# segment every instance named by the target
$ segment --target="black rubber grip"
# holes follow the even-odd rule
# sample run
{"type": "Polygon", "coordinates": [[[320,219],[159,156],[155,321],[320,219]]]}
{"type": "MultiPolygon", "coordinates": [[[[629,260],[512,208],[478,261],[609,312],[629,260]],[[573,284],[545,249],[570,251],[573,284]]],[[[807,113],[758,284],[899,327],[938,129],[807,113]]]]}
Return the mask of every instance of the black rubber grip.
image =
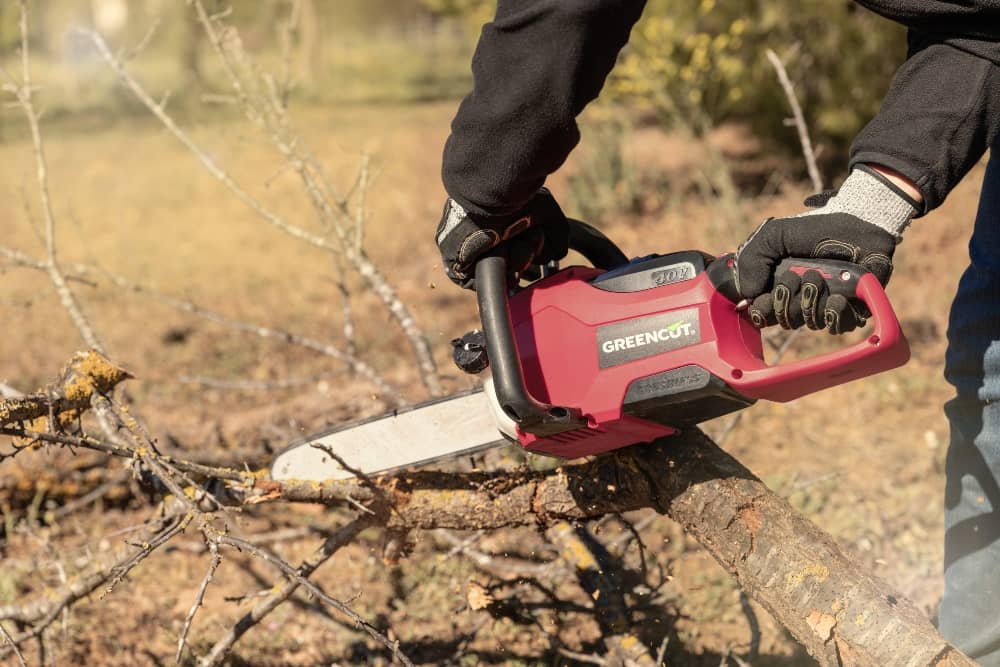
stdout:
{"type": "Polygon", "coordinates": [[[595,228],[581,221],[573,219],[567,219],[569,226],[569,235],[568,242],[569,248],[579,253],[585,258],[596,268],[610,270],[628,263],[628,257],[619,249],[617,245],[601,232],[595,228]]]}
{"type": "Polygon", "coordinates": [[[549,405],[537,401],[527,391],[522,368],[518,354],[508,302],[506,261],[503,257],[491,256],[480,260],[476,266],[476,289],[481,321],[486,339],[487,353],[492,371],[493,384],[499,404],[506,414],[515,421],[521,430],[541,436],[545,436],[579,428],[586,425],[578,409],[549,405]]]}
{"type": "MultiPolygon", "coordinates": [[[[776,276],[786,271],[792,271],[800,275],[809,270],[816,270],[822,275],[831,294],[840,294],[849,298],[855,298],[858,281],[862,276],[869,272],[857,264],[841,260],[808,259],[798,258],[784,258],[776,268],[774,274],[776,276]]],[[[717,290],[732,302],[737,303],[744,299],[736,288],[735,267],[735,255],[731,253],[717,258],[709,265],[707,272],[710,280],[717,290]]]]}

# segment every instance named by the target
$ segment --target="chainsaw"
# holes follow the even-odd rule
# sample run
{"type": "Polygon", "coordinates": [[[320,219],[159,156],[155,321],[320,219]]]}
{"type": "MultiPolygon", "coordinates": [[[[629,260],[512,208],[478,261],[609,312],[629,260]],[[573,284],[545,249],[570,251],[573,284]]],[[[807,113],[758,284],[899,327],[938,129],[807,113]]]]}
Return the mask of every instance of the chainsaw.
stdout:
{"type": "Polygon", "coordinates": [[[589,456],[675,434],[682,429],[747,407],[760,400],[783,402],[903,365],[909,358],[909,348],[888,298],[875,276],[854,263],[831,260],[784,259],[775,272],[819,270],[832,294],[842,294],[867,308],[873,322],[871,332],[859,342],[810,358],[772,365],[765,362],[761,331],[753,326],[735,284],[733,254],[716,257],[696,250],[656,254],[629,260],[611,240],[589,225],[571,220],[569,245],[593,266],[541,267],[540,278],[521,289],[511,291],[504,257],[491,256],[476,263],[476,290],[482,328],[453,341],[455,363],[467,373],[491,372],[478,388],[316,434],[290,446],[275,457],[270,471],[273,479],[332,480],[383,473],[451,458],[513,441],[533,453],[568,459],[589,456]]]}

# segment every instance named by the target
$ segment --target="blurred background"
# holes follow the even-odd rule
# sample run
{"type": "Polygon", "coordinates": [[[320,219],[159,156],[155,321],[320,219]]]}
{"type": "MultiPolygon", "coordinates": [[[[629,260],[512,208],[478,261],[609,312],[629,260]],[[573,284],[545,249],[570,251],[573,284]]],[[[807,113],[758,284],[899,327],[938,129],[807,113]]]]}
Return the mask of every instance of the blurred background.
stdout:
{"type": "MultiPolygon", "coordinates": [[[[109,355],[136,375],[128,390],[160,442],[181,455],[236,465],[264,466],[273,451],[302,433],[385,411],[393,393],[415,401],[428,395],[406,327],[362,269],[370,266],[398,296],[429,345],[445,392],[467,388],[471,380],[451,369],[449,340],[477,324],[474,300],[444,277],[431,234],[441,212],[440,155],[456,105],[472,85],[469,64],[480,27],[496,6],[479,0],[279,0],[203,2],[226,46],[219,51],[191,3],[168,0],[41,0],[29,3],[31,65],[59,257],[73,293],[109,355]],[[322,243],[305,242],[274,219],[315,235],[322,243]],[[90,32],[107,42],[111,61],[102,56],[90,32]],[[345,368],[344,351],[368,369],[345,368]],[[370,265],[352,261],[346,247],[356,249],[370,265]]],[[[602,95],[582,116],[583,142],[549,184],[568,214],[596,223],[632,256],[694,248],[717,253],[733,249],[763,217],[798,211],[812,186],[787,101],[765,49],[778,53],[803,108],[826,188],[840,183],[851,138],[874,113],[906,46],[903,30],[843,0],[671,1],[651,0],[602,95]]],[[[897,371],[785,405],[758,404],[737,423],[726,419],[705,426],[726,448],[932,617],[940,598],[942,468],[948,435],[940,405],[951,395],[941,376],[947,311],[964,259],[983,167],[978,167],[940,210],[915,224],[900,249],[890,294],[914,349],[913,362],[897,371]],[[933,281],[922,263],[934,256],[933,281]]],[[[561,657],[536,627],[465,607],[465,586],[491,580],[438,535],[419,536],[413,557],[387,570],[377,555],[381,536],[367,534],[347,551],[347,566],[319,572],[316,580],[351,603],[358,612],[393,631],[423,664],[555,664],[561,657]]],[[[40,264],[46,258],[46,209],[37,184],[33,142],[21,106],[0,106],[0,385],[28,392],[45,385],[84,342],[40,264]]],[[[0,464],[0,504],[7,519],[0,543],[0,605],[36,594],[57,575],[37,565],[108,545],[105,536],[133,523],[147,501],[124,486],[69,522],[46,522],[45,515],[101,485],[106,459],[85,463],[60,450],[31,452],[0,464]]],[[[745,602],[729,577],[668,519],[641,516],[648,559],[664,574],[655,601],[671,618],[670,664],[717,664],[730,653],[755,656],[754,665],[811,664],[765,611],[745,602]]],[[[171,650],[204,568],[196,553],[151,558],[157,581],[139,576],[77,616],[54,648],[66,663],[154,664],[171,650]]],[[[264,632],[251,633],[237,646],[233,664],[360,664],[386,662],[386,653],[349,627],[302,608],[280,608],[264,632]]],[[[18,3],[0,1],[0,64],[15,83],[22,78],[18,3]]],[[[200,652],[238,611],[214,586],[190,642],[200,652]]],[[[592,621],[567,612],[558,618],[560,645],[586,651],[594,639],[592,621]]],[[[500,553],[539,538],[524,529],[485,535],[476,547],[500,553]]],[[[220,572],[221,590],[253,590],[261,581],[251,568],[220,572]]],[[[790,346],[789,356],[814,354],[844,343],[804,334],[790,346]]],[[[285,511],[271,525],[322,523],[323,514],[285,511]]],[[[305,553],[293,542],[275,548],[305,553]]]]}

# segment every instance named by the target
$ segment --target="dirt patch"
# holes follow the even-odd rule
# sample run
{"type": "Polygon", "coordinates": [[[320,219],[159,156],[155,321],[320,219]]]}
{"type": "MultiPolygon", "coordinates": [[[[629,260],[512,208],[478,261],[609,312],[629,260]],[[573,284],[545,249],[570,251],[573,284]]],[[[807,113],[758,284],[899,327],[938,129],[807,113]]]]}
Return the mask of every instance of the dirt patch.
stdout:
{"type": "MultiPolygon", "coordinates": [[[[788,404],[759,404],[745,412],[725,447],[888,582],[932,615],[941,594],[941,494],[947,433],[941,406],[951,393],[941,378],[947,310],[965,259],[981,172],[979,167],[940,210],[915,224],[900,248],[890,296],[913,341],[914,358],[905,368],[788,404]],[[936,257],[930,281],[924,257],[936,257]]],[[[91,262],[235,318],[339,342],[344,321],[329,258],[262,225],[157,128],[133,124],[82,135],[49,132],[48,147],[64,262],[91,262]]],[[[73,285],[114,359],[135,374],[129,391],[163,445],[197,458],[234,457],[252,467],[263,465],[277,448],[303,434],[383,411],[385,399],[328,357],[238,333],[100,282],[73,285]]],[[[450,367],[448,340],[477,324],[474,299],[447,284],[429,235],[440,212],[439,156],[454,105],[306,110],[299,123],[336,179],[352,173],[362,149],[374,150],[380,171],[366,230],[368,247],[430,338],[449,391],[465,388],[471,381],[450,367]]],[[[556,659],[542,631],[518,616],[469,603],[470,586],[480,586],[493,600],[545,598],[516,575],[489,578],[434,534],[417,535],[413,556],[390,568],[382,563],[383,534],[371,529],[316,575],[319,584],[399,639],[412,657],[424,664],[533,664],[556,659]]],[[[761,656],[755,665],[809,664],[763,611],[743,601],[728,575],[667,520],[659,518],[644,528],[646,568],[664,572],[662,588],[649,598],[648,635],[674,633],[669,655],[688,664],[717,664],[725,651],[745,652],[758,626],[761,656]]],[[[57,663],[158,664],[172,656],[179,631],[209,561],[194,534],[170,553],[158,554],[102,601],[95,598],[72,612],[50,641],[57,663]]],[[[5,531],[0,604],[60,582],[59,562],[71,577],[89,558],[122,542],[147,512],[140,493],[124,506],[102,499],[95,508],[48,525],[42,518],[71,495],[42,489],[20,504],[35,508],[35,522],[5,531]]],[[[48,382],[81,345],[43,274],[6,267],[0,304],[6,323],[0,379],[27,392],[48,382]]],[[[303,595],[239,642],[232,664],[385,664],[384,651],[303,595]]],[[[698,247],[715,253],[733,249],[747,228],[720,235],[712,203],[689,198],[652,215],[618,220],[603,229],[632,256],[698,247]]],[[[239,123],[191,130],[245,182],[290,219],[309,221],[313,215],[287,175],[274,175],[275,155],[243,136],[250,130],[239,123]]],[[[195,652],[202,652],[277,579],[259,561],[228,555],[190,637],[195,652]]],[[[395,328],[373,298],[352,281],[360,353],[412,400],[424,396],[414,366],[395,328]]],[[[335,525],[344,517],[312,508],[283,508],[245,518],[245,533],[335,525]]],[[[698,152],[654,130],[642,131],[642,157],[650,168],[686,169],[698,152]]],[[[542,623],[575,650],[591,651],[597,627],[583,616],[551,608],[541,613],[542,623]]],[[[70,452],[38,451],[0,465],[5,491],[23,479],[74,460],[70,452]]],[[[484,536],[476,543],[480,550],[543,561],[538,535],[521,529],[484,536]]],[[[0,186],[10,195],[29,179],[30,145],[16,141],[0,145],[0,186]]],[[[3,243],[40,256],[39,246],[15,196],[0,198],[0,217],[9,221],[3,243]]],[[[750,221],[797,210],[809,189],[783,183],[775,195],[745,202],[750,221]]],[[[315,548],[319,539],[304,532],[301,538],[273,543],[276,551],[294,563],[315,548]]],[[[833,349],[830,340],[803,335],[798,355],[833,349]]],[[[642,567],[634,546],[622,556],[630,569],[642,567]]],[[[726,418],[706,426],[711,435],[728,428],[726,418]]],[[[559,197],[566,177],[557,176],[551,185],[559,197]]],[[[737,129],[727,145],[747,140],[737,129]]],[[[753,510],[741,517],[753,531],[753,510]]],[[[625,530],[608,525],[607,538],[625,530]]]]}

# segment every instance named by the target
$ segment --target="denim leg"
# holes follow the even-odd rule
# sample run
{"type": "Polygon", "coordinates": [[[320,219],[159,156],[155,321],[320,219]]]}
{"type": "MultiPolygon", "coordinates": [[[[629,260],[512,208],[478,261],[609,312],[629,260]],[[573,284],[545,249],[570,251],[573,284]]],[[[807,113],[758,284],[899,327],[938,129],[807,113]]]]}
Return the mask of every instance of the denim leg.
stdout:
{"type": "Polygon", "coordinates": [[[946,463],[945,516],[945,590],[940,611],[940,630],[945,637],[984,666],[1000,667],[1000,145],[993,150],[986,173],[975,228],[970,244],[970,264],[961,279],[950,316],[945,374],[958,393],[945,407],[952,431],[946,463]]]}

